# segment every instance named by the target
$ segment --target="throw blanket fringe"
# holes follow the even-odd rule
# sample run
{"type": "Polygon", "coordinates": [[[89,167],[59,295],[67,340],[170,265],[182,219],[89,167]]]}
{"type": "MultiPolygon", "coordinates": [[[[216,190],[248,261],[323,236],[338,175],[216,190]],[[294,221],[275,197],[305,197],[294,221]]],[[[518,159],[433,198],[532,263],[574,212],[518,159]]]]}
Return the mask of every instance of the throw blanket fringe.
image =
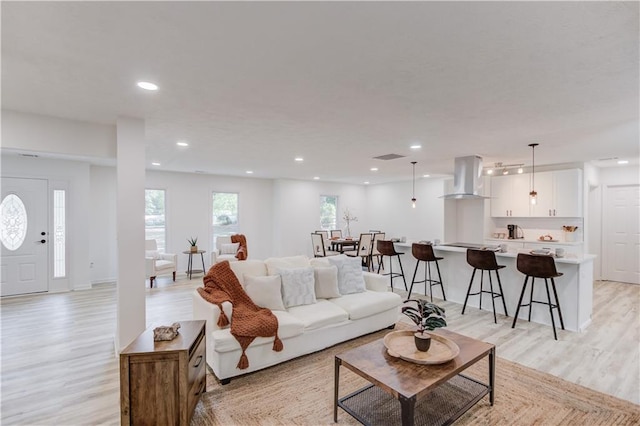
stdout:
{"type": "Polygon", "coordinates": [[[202,297],[209,302],[217,305],[221,312],[218,321],[218,326],[223,327],[229,324],[229,320],[223,310],[222,303],[228,300],[233,306],[231,318],[231,333],[241,346],[242,353],[236,368],[243,369],[249,368],[249,361],[246,355],[246,350],[256,337],[274,337],[273,350],[278,352],[283,349],[283,344],[277,335],[278,323],[277,319],[269,309],[262,308],[254,304],[242,287],[237,278],[231,269],[228,260],[216,264],[210,268],[207,274],[203,279],[204,287],[196,289],[202,297]]]}

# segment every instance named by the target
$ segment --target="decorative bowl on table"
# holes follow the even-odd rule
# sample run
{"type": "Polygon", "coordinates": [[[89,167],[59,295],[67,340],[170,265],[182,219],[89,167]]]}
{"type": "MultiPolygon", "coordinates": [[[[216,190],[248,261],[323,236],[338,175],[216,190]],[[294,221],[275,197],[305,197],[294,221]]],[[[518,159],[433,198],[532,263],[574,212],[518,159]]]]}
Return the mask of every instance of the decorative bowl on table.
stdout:
{"type": "Polygon", "coordinates": [[[419,364],[441,364],[449,361],[455,358],[459,354],[460,350],[456,343],[446,337],[433,333],[429,333],[431,336],[431,346],[427,352],[420,351],[415,347],[414,336],[415,330],[402,330],[389,333],[384,337],[383,342],[389,355],[407,361],[419,364]]]}

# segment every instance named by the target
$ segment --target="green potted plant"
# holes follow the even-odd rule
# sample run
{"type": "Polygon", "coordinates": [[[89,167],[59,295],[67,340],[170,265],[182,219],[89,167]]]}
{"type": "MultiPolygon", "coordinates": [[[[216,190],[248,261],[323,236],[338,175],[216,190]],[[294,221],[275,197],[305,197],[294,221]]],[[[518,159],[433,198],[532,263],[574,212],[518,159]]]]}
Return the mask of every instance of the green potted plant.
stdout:
{"type": "Polygon", "coordinates": [[[424,330],[433,330],[437,328],[446,326],[445,315],[445,310],[439,306],[422,299],[407,299],[404,303],[408,305],[402,307],[401,312],[410,318],[417,326],[418,330],[414,335],[414,339],[417,349],[424,352],[428,351],[431,343],[431,336],[424,330]]]}
{"type": "Polygon", "coordinates": [[[197,242],[198,238],[196,237],[194,238],[192,237],[186,240],[190,243],[190,251],[193,253],[197,252],[198,250],[197,242]]]}

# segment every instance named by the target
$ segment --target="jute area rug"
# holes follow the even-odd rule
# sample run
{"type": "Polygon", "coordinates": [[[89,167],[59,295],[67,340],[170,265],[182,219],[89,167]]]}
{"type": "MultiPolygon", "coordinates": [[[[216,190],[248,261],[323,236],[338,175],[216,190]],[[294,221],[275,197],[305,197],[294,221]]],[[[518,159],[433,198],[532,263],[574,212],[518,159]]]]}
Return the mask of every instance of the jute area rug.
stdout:
{"type": "MultiPolygon", "coordinates": [[[[196,407],[191,425],[204,425],[328,425],[333,424],[334,356],[339,353],[383,337],[390,330],[384,330],[263,370],[232,379],[230,384],[221,386],[209,372],[207,379],[207,390],[196,407]]],[[[487,395],[456,422],[458,425],[640,425],[640,406],[563,380],[497,357],[496,365],[496,393],[494,407],[490,406],[487,395]]],[[[341,397],[368,384],[364,379],[343,367],[341,367],[340,392],[341,397]]],[[[487,382],[487,360],[483,359],[464,373],[487,382]]],[[[351,425],[359,423],[340,408],[338,414],[338,424],[351,425]]]]}

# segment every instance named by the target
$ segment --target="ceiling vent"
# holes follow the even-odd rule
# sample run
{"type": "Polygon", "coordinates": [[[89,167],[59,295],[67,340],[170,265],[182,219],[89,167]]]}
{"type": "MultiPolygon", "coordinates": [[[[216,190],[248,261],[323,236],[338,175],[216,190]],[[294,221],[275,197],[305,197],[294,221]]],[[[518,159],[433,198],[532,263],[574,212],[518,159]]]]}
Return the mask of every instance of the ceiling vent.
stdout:
{"type": "Polygon", "coordinates": [[[406,156],[395,154],[388,154],[380,156],[374,157],[373,157],[374,159],[383,160],[391,160],[405,157],[406,156]]]}

